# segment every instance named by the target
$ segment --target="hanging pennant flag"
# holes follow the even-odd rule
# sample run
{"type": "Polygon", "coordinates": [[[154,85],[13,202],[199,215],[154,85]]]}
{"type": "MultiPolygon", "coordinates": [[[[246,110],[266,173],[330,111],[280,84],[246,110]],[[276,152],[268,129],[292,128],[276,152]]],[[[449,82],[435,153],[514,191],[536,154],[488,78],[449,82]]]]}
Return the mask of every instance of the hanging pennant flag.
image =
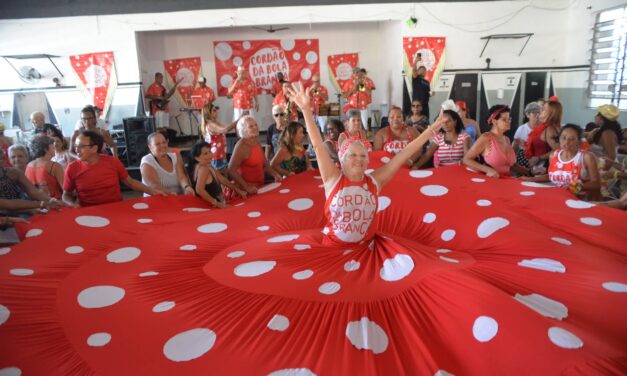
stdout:
{"type": "Polygon", "coordinates": [[[336,90],[339,94],[344,83],[352,77],[353,69],[358,66],[359,60],[358,53],[346,53],[348,54],[331,55],[327,57],[328,62],[329,74],[330,79],[336,90]]]}
{"type": "Polygon", "coordinates": [[[167,88],[170,88],[174,86],[175,82],[180,82],[176,89],[176,95],[177,101],[185,107],[193,107],[191,96],[195,88],[196,83],[201,71],[201,61],[200,57],[194,57],[190,58],[170,59],[163,61],[168,84],[167,88]]]}
{"type": "Polygon", "coordinates": [[[117,79],[115,71],[113,52],[100,52],[69,56],[70,63],[78,79],[77,86],[82,93],[87,97],[92,104],[101,108],[105,117],[112,101],[115,90],[117,86],[117,79]]]}
{"type": "Polygon", "coordinates": [[[319,74],[319,44],[317,39],[288,39],[280,40],[223,41],[214,42],[214,49],[218,95],[226,97],[229,86],[236,75],[236,70],[240,65],[247,69],[249,77],[257,88],[259,93],[267,94],[271,91],[273,84],[277,81],[276,74],[282,72],[286,80],[302,82],[305,87],[311,86],[312,75],[319,74]]]}
{"type": "Polygon", "coordinates": [[[420,53],[420,65],[425,67],[427,71],[425,77],[426,80],[430,82],[432,87],[436,86],[445,63],[445,47],[446,37],[403,37],[403,49],[404,53],[403,60],[404,70],[406,73],[406,83],[411,96],[412,92],[412,68],[417,58],[417,54],[420,53]]]}

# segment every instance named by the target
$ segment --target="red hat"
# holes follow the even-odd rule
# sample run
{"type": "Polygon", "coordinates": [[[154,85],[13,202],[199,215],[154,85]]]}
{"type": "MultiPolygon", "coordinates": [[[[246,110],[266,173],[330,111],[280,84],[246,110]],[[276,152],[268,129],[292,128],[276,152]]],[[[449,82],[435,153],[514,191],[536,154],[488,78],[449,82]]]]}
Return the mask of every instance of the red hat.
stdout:
{"type": "Polygon", "coordinates": [[[467,102],[459,100],[461,101],[455,101],[455,104],[459,107],[457,108],[462,109],[467,112],[468,112],[468,108],[466,103],[467,102]]]}
{"type": "Polygon", "coordinates": [[[548,98],[548,102],[560,102],[560,100],[558,96],[552,95],[554,96],[552,96],[548,98]]]}

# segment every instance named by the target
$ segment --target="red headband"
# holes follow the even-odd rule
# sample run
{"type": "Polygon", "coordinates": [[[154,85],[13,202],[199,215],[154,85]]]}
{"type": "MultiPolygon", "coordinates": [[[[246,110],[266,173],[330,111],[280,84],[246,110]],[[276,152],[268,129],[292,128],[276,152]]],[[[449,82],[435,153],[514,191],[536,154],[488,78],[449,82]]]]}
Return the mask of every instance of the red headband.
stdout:
{"type": "Polygon", "coordinates": [[[487,121],[488,125],[491,125],[491,122],[497,118],[502,112],[505,112],[505,110],[509,110],[508,106],[504,105],[503,105],[492,114],[490,116],[487,121]]]}
{"type": "Polygon", "coordinates": [[[350,137],[341,145],[339,150],[338,152],[338,156],[341,162],[349,146],[353,143],[357,141],[361,142],[366,149],[370,148],[371,144],[366,140],[359,137],[350,137]]]}

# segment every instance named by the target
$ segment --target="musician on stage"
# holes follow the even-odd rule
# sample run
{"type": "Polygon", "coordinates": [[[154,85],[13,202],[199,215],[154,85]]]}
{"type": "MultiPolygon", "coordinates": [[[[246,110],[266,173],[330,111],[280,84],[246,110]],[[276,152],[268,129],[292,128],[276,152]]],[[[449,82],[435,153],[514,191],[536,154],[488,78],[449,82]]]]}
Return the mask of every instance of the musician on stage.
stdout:
{"type": "Polygon", "coordinates": [[[347,80],[342,88],[344,97],[348,99],[349,104],[360,111],[362,124],[365,130],[368,130],[369,106],[372,101],[372,91],[376,89],[373,81],[367,77],[367,73],[366,69],[356,67],[353,73],[353,77],[349,80],[347,80]]]}
{"type": "Polygon", "coordinates": [[[320,84],[320,78],[317,74],[312,77],[313,83],[311,87],[310,94],[310,101],[315,119],[317,123],[321,128],[323,133],[325,132],[326,125],[328,117],[327,114],[320,115],[320,106],[326,104],[328,100],[328,92],[327,88],[320,84]]]}
{"type": "Polygon", "coordinates": [[[238,66],[236,73],[237,77],[228,88],[227,96],[233,99],[233,105],[234,111],[233,120],[241,119],[240,118],[247,113],[254,117],[255,116],[255,112],[259,110],[259,104],[257,96],[257,89],[254,83],[248,77],[247,70],[242,66],[238,66]]]}
{"type": "Polygon", "coordinates": [[[212,104],[215,100],[216,96],[214,92],[210,87],[206,85],[206,78],[202,76],[198,76],[198,86],[193,92],[191,97],[193,101],[193,107],[198,110],[201,111],[204,105],[212,104]]]}
{"type": "Polygon", "coordinates": [[[284,80],[282,84],[282,91],[277,94],[272,102],[273,106],[278,105],[282,106],[286,113],[286,118],[290,121],[298,121],[298,114],[296,105],[294,103],[290,103],[289,99],[287,99],[287,90],[292,86],[288,81],[284,80]]]}
{"type": "Polygon", "coordinates": [[[168,106],[169,99],[174,93],[181,80],[175,83],[173,87],[168,92],[163,85],[163,74],[158,71],[155,75],[155,81],[151,85],[146,92],[145,98],[150,99],[150,113],[155,119],[155,126],[158,128],[169,128],[169,104],[168,106]]]}

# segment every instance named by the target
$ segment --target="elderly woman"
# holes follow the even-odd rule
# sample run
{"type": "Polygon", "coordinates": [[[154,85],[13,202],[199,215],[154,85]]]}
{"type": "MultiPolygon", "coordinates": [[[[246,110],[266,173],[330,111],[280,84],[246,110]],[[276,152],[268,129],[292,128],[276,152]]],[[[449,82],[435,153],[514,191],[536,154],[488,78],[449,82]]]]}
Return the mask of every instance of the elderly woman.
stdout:
{"type": "Polygon", "coordinates": [[[323,241],[332,244],[358,243],[367,246],[374,235],[377,207],[377,196],[381,189],[395,174],[410,156],[418,151],[426,140],[439,129],[439,124],[434,124],[427,132],[415,139],[402,150],[388,163],[376,169],[369,175],[365,173],[368,166],[368,151],[361,138],[349,138],[340,147],[339,154],[341,169],[336,166],[328,155],[323,145],[322,138],[313,118],[309,95],[301,86],[295,84],[289,91],[290,98],[299,106],[303,113],[308,131],[318,162],[326,196],[325,213],[327,220],[326,235],[323,241]],[[359,219],[352,216],[357,210],[362,214],[359,219]]]}
{"type": "Polygon", "coordinates": [[[46,135],[50,137],[54,140],[54,147],[55,153],[51,160],[59,164],[65,170],[69,164],[75,160],[75,159],[70,153],[67,146],[67,143],[62,133],[59,129],[55,127],[48,130],[46,135]]]}
{"type": "Polygon", "coordinates": [[[542,166],[547,167],[552,151],[559,147],[558,140],[558,136],[561,126],[562,110],[562,106],[557,97],[553,96],[544,104],[543,109],[540,115],[540,119],[541,123],[536,126],[530,133],[525,146],[525,156],[528,160],[531,167],[538,166],[542,166]]]}
{"type": "Polygon", "coordinates": [[[464,125],[466,134],[468,134],[471,138],[472,143],[474,143],[479,135],[481,135],[481,131],[476,121],[469,117],[469,109],[465,101],[456,101],[455,103],[458,109],[458,113],[464,125]]]}
{"type": "Polygon", "coordinates": [[[550,164],[548,170],[548,174],[525,179],[530,181],[543,182],[548,181],[560,187],[567,189],[579,197],[591,200],[598,200],[600,197],[600,192],[601,180],[596,165],[596,159],[591,153],[580,150],[580,141],[584,131],[577,125],[571,124],[567,124],[560,129],[559,138],[559,148],[551,153],[550,164]]]}
{"type": "Polygon", "coordinates": [[[64,173],[63,167],[57,163],[51,160],[55,154],[54,139],[47,136],[39,135],[32,140],[30,148],[33,154],[34,160],[28,163],[25,174],[29,181],[33,183],[35,187],[49,196],[58,199],[62,198],[63,175],[64,173]]]}
{"type": "Polygon", "coordinates": [[[530,133],[539,123],[541,114],[543,107],[536,102],[530,102],[525,106],[524,112],[529,121],[523,124],[517,128],[514,137],[513,147],[516,154],[517,163],[522,166],[528,168],[530,167],[529,163],[525,155],[525,146],[530,133]]]}
{"type": "Polygon", "coordinates": [[[510,169],[521,174],[528,174],[529,170],[516,165],[516,157],[508,137],[504,134],[510,129],[511,121],[510,115],[511,109],[505,105],[496,105],[490,108],[489,113],[488,122],[491,126],[490,131],[482,134],[477,141],[466,154],[463,159],[463,163],[467,166],[475,170],[485,173],[487,176],[497,178],[504,175],[510,175],[510,169]],[[481,155],[486,164],[478,163],[476,160],[481,155]]]}
{"type": "Polygon", "coordinates": [[[259,129],[256,121],[251,115],[245,115],[237,123],[237,128],[238,134],[241,138],[236,144],[229,165],[228,172],[231,178],[236,182],[238,186],[249,194],[253,194],[257,192],[257,188],[264,184],[265,177],[264,172],[271,176],[277,181],[281,179],[280,175],[272,168],[266,159],[259,140],[259,129]]]}
{"type": "Polygon", "coordinates": [[[611,161],[616,161],[617,149],[623,139],[623,132],[620,125],[617,121],[620,115],[619,109],[615,106],[611,104],[607,104],[598,107],[595,118],[595,122],[599,127],[591,133],[589,137],[591,144],[590,150],[595,156],[607,158],[611,161]]]}
{"type": "Polygon", "coordinates": [[[325,135],[324,146],[328,153],[330,157],[337,166],[339,166],[339,159],[337,154],[339,149],[338,140],[340,134],[344,132],[344,128],[343,124],[340,120],[336,119],[330,119],[326,126],[325,135]]]}
{"type": "Polygon", "coordinates": [[[362,128],[361,113],[358,109],[351,109],[346,112],[346,128],[344,132],[339,135],[338,142],[339,146],[346,140],[350,138],[360,138],[369,150],[371,146],[368,140],[366,131],[362,128]]]}
{"type": "MultiPolygon", "coordinates": [[[[381,129],[375,134],[374,145],[373,150],[382,150],[395,155],[399,153],[414,139],[419,136],[419,132],[414,128],[403,123],[402,113],[399,107],[393,107],[388,114],[389,126],[381,129]]],[[[419,150],[411,156],[406,161],[409,167],[410,167],[417,161],[421,154],[421,150],[419,150]]]]}
{"type": "Polygon", "coordinates": [[[433,157],[435,167],[461,164],[464,156],[471,146],[471,141],[469,136],[463,132],[464,128],[462,120],[456,111],[452,110],[444,110],[441,114],[442,128],[439,134],[435,135],[432,139],[429,147],[416,163],[413,168],[421,168],[433,157]]]}
{"type": "Polygon", "coordinates": [[[30,160],[29,152],[25,145],[18,144],[14,144],[9,147],[8,151],[8,155],[12,166],[18,169],[24,173],[27,165],[30,160]]]}
{"type": "MultiPolygon", "coordinates": [[[[140,163],[140,169],[142,177],[142,183],[147,186],[174,194],[179,194],[194,195],[194,190],[190,183],[185,171],[182,159],[175,152],[168,152],[168,144],[164,136],[161,133],[155,132],[150,134],[147,138],[150,153],[144,156],[140,163]]],[[[149,196],[146,192],[143,196],[149,196]]]]}
{"type": "Polygon", "coordinates": [[[416,99],[411,102],[411,114],[406,118],[405,123],[409,126],[414,128],[420,132],[424,131],[425,127],[429,126],[429,120],[427,116],[423,114],[423,108],[421,102],[416,99]]]}
{"type": "Polygon", "coordinates": [[[312,165],[302,144],[305,136],[304,131],[304,126],[297,122],[290,122],[286,128],[282,131],[279,150],[272,159],[271,165],[280,175],[285,176],[294,175],[304,171],[313,169],[312,165]]]}
{"type": "Polygon", "coordinates": [[[219,107],[214,105],[213,103],[206,103],[202,109],[202,118],[201,131],[203,138],[211,147],[213,156],[212,165],[219,170],[225,170],[228,166],[226,149],[227,143],[225,134],[236,127],[237,122],[234,122],[229,125],[224,125],[217,120],[219,107]]]}

